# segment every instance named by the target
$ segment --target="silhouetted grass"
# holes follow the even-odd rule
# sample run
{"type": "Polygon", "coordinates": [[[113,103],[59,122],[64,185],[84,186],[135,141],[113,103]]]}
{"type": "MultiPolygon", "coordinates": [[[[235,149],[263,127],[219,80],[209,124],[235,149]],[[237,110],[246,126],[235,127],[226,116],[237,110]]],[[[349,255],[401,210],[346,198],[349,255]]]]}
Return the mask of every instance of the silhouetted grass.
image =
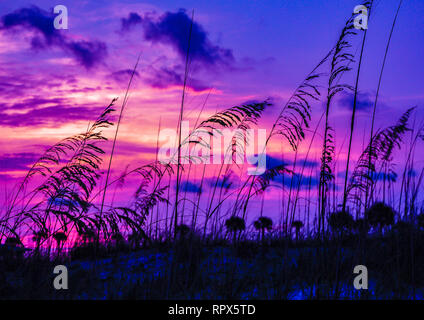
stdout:
{"type": "MultiPolygon", "coordinates": [[[[346,169],[343,194],[336,192],[336,142],[331,120],[335,98],[339,92],[354,89],[355,93],[348,150],[347,169],[350,162],[360,70],[365,40],[363,36],[355,86],[348,85],[343,77],[355,62],[355,55],[350,52],[359,32],[354,30],[352,16],[343,28],[336,44],[305,78],[282,107],[267,136],[265,146],[273,139],[295,152],[292,167],[283,163],[266,169],[262,175],[245,175],[238,162],[240,146],[249,143],[248,129],[256,127],[270,106],[277,107],[269,100],[230,107],[205,118],[201,111],[194,127],[187,137],[182,136],[181,124],[184,119],[184,103],[190,58],[189,41],[179,119],[177,152],[166,162],[156,161],[125,170],[119,177],[111,180],[111,167],[123,112],[128,97],[129,85],[120,110],[104,183],[100,185],[106,138],[102,131],[113,126],[116,98],[84,132],[65,139],[50,147],[30,169],[1,213],[0,224],[0,298],[85,299],[124,298],[157,299],[348,299],[424,298],[424,278],[419,269],[424,261],[424,253],[420,246],[424,239],[424,212],[420,198],[424,168],[417,177],[411,174],[418,164],[414,161],[416,147],[424,138],[423,125],[410,127],[410,119],[417,108],[406,109],[396,124],[373,131],[378,92],[374,104],[370,139],[366,143],[351,173],[346,169]],[[184,148],[211,147],[199,137],[219,135],[224,129],[239,129],[225,149],[224,158],[232,160],[219,166],[217,174],[208,180],[205,158],[180,152],[184,148]],[[282,186],[282,208],[272,215],[264,211],[265,193],[274,187],[276,178],[290,179],[288,191],[282,186]],[[319,168],[310,168],[306,200],[300,192],[312,146],[321,129],[323,141],[319,168]],[[70,289],[64,293],[53,290],[52,269],[59,263],[67,265],[70,271],[70,289]],[[299,148],[309,132],[313,106],[321,103],[325,109],[312,134],[303,163],[298,163],[299,148]],[[116,190],[124,186],[129,175],[138,177],[137,187],[128,197],[126,206],[114,205],[116,190]],[[366,265],[369,271],[369,291],[353,290],[353,266],[366,265]],[[411,132],[407,159],[399,182],[394,168],[395,151],[405,148],[405,136],[411,132]],[[202,167],[200,189],[191,195],[181,187],[192,179],[190,172],[194,164],[202,167]],[[253,199],[263,200],[259,215],[252,223],[248,216],[253,199]],[[30,238],[34,244],[30,249],[22,244],[30,238]],[[111,203],[107,203],[107,193],[114,189],[111,203]],[[313,188],[312,177],[319,178],[318,186],[313,188]],[[230,179],[235,176],[240,180],[237,185],[230,179]],[[399,195],[393,190],[400,186],[399,195]]],[[[379,81],[379,89],[396,16],[387,46],[379,81]]]]}

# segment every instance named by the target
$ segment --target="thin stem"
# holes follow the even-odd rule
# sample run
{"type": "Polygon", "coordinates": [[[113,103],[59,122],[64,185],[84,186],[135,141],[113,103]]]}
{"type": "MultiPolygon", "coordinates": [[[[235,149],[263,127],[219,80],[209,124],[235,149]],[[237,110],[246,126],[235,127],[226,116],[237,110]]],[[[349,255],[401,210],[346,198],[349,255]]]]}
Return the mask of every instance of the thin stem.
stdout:
{"type": "MultiPolygon", "coordinates": [[[[363,55],[366,40],[367,30],[366,28],[364,31],[362,42],[360,55],[357,72],[355,86],[354,98],[353,105],[351,121],[350,130],[350,134],[348,150],[346,164],[346,168],[344,184],[343,199],[342,211],[344,212],[346,211],[347,193],[347,184],[349,172],[349,164],[350,160],[352,143],[354,131],[355,119],[357,103],[358,87],[363,55]]],[[[373,2],[372,0],[369,9],[370,14],[373,2]]]]}
{"type": "MultiPolygon", "coordinates": [[[[375,121],[375,117],[377,105],[382,79],[384,69],[392,36],[397,19],[403,0],[400,0],[395,17],[394,18],[393,22],[387,43],[384,56],[379,78],[376,94],[374,104],[372,117],[370,137],[370,146],[372,147],[373,143],[374,129],[375,121]]],[[[366,193],[365,204],[365,209],[367,209],[368,205],[368,195],[369,191],[367,187],[366,193]]],[[[372,148],[370,148],[368,168],[370,168],[372,159],[371,152],[372,148]]]]}
{"type": "Polygon", "coordinates": [[[179,174],[180,174],[181,149],[182,135],[182,124],[184,108],[184,102],[185,96],[186,86],[188,75],[189,56],[191,37],[192,30],[194,17],[194,9],[192,13],[192,18],[190,27],[187,51],[185,65],[185,71],[182,96],[180,111],[179,123],[178,152],[177,168],[176,189],[175,201],[174,222],[174,237],[176,238],[177,234],[178,212],[178,200],[180,184],[179,174]]]}
{"type": "Polygon", "coordinates": [[[105,186],[102,198],[100,214],[100,216],[102,216],[107,189],[111,168],[112,162],[116,144],[118,134],[120,125],[122,118],[123,112],[125,108],[126,104],[128,100],[128,95],[131,84],[137,68],[140,58],[141,54],[137,57],[137,61],[132,71],[132,72],[126,91],[123,102],[121,108],[118,121],[117,124],[117,128],[116,128],[110,156],[107,173],[106,176],[105,186]]]}

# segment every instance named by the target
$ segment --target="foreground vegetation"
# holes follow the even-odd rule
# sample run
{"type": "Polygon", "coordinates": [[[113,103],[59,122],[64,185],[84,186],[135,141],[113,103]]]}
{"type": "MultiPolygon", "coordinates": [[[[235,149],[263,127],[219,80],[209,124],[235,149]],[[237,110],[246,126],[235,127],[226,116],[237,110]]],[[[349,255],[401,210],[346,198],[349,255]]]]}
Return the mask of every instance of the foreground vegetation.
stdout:
{"type": "Polygon", "coordinates": [[[382,234],[377,232],[364,239],[357,231],[345,232],[336,239],[326,238],[324,244],[320,241],[309,239],[294,240],[281,237],[277,234],[267,233],[262,243],[242,238],[235,243],[224,239],[206,239],[206,243],[197,235],[190,232],[180,235],[177,242],[153,242],[136,249],[123,240],[113,245],[96,247],[94,243],[82,244],[73,248],[68,252],[56,256],[53,260],[42,254],[25,257],[14,251],[1,263],[0,299],[394,299],[422,299],[424,292],[424,275],[420,272],[424,259],[424,250],[419,244],[424,242],[424,231],[406,223],[398,223],[382,234]],[[68,290],[55,290],[53,286],[53,267],[59,264],[65,264],[69,271],[68,290]],[[355,290],[353,286],[353,267],[359,264],[367,265],[369,284],[368,290],[355,290]]]}

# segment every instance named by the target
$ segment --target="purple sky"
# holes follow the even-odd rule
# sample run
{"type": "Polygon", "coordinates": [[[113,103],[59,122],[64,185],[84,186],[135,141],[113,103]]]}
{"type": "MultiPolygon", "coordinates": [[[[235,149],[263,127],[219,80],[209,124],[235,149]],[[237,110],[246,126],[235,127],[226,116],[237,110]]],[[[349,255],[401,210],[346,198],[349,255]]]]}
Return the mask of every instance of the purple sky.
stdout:
{"type": "MultiPolygon", "coordinates": [[[[0,178],[7,186],[21,176],[45,146],[85,129],[87,125],[114,96],[122,97],[132,68],[141,51],[141,59],[120,133],[115,173],[122,171],[127,163],[143,163],[154,157],[158,122],[164,127],[175,128],[179,107],[183,77],[186,42],[184,35],[194,9],[194,22],[192,34],[192,61],[188,83],[189,88],[185,118],[194,122],[206,98],[205,115],[243,102],[271,97],[278,103],[264,115],[259,127],[269,128],[283,102],[334,44],[345,21],[359,1],[282,0],[278,1],[178,1],[101,1],[16,1],[0,2],[0,94],[2,107],[0,111],[0,178]],[[58,4],[66,5],[69,16],[69,30],[55,30],[52,25],[52,8],[58,4]]],[[[384,74],[377,113],[377,127],[392,125],[409,106],[423,107],[424,99],[424,62],[424,1],[408,0],[402,6],[393,36],[384,74]]],[[[357,129],[354,140],[354,152],[357,156],[369,131],[370,115],[386,43],[398,2],[394,0],[376,0],[370,21],[359,90],[357,129]]],[[[330,119],[337,132],[337,153],[342,160],[345,156],[352,96],[341,94],[330,119]]],[[[313,111],[312,128],[324,109],[319,103],[313,111]]],[[[320,139],[309,160],[314,163],[319,155],[320,139]]],[[[280,152],[280,143],[275,142],[271,145],[270,156],[280,152]]],[[[419,108],[416,119],[418,124],[423,114],[419,108]]],[[[352,84],[354,71],[345,80],[352,84]]]]}

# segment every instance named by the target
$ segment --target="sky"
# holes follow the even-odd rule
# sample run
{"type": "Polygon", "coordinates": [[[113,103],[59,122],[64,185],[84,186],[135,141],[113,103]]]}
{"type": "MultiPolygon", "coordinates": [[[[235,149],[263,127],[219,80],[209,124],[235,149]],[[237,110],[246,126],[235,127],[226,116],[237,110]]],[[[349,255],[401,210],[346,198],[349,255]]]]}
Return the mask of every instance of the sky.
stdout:
{"type": "MultiPolygon", "coordinates": [[[[116,178],[128,165],[134,166],[146,163],[155,158],[158,127],[176,129],[180,107],[186,55],[187,32],[193,14],[190,63],[184,117],[194,125],[202,108],[201,120],[216,112],[238,104],[270,98],[276,103],[266,111],[257,127],[269,130],[280,110],[295,88],[334,45],[345,22],[359,1],[355,0],[261,1],[252,0],[234,1],[133,1],[129,0],[109,1],[27,1],[0,1],[0,180],[5,197],[47,146],[75,133],[83,132],[113,98],[119,97],[117,105],[121,103],[133,68],[139,55],[140,59],[120,128],[112,173],[116,178]],[[58,30],[53,27],[53,6],[66,5],[68,12],[68,30],[58,30]]],[[[408,107],[418,106],[416,121],[420,121],[424,99],[423,64],[424,44],[424,1],[410,0],[403,3],[394,32],[383,77],[377,114],[377,128],[392,125],[408,107]]],[[[386,43],[398,4],[396,0],[376,0],[370,19],[360,80],[357,124],[353,144],[353,161],[358,157],[369,134],[370,117],[386,43]]],[[[346,138],[349,132],[352,95],[342,94],[335,104],[330,121],[335,130],[338,160],[341,164],[346,157],[346,138]]],[[[288,162],[294,155],[285,142],[272,141],[268,147],[269,163],[283,156],[288,162]]],[[[322,140],[313,144],[309,161],[316,167],[322,140]]],[[[314,106],[312,129],[325,108],[319,103],[314,106]]],[[[299,159],[305,154],[308,144],[304,143],[299,150],[299,159]]],[[[346,82],[353,83],[354,72],[346,77],[346,82]]],[[[113,137],[114,130],[104,132],[109,138],[113,137]]],[[[401,164],[403,156],[401,151],[398,156],[401,164]]],[[[359,42],[352,49],[357,52],[359,42]]]]}

